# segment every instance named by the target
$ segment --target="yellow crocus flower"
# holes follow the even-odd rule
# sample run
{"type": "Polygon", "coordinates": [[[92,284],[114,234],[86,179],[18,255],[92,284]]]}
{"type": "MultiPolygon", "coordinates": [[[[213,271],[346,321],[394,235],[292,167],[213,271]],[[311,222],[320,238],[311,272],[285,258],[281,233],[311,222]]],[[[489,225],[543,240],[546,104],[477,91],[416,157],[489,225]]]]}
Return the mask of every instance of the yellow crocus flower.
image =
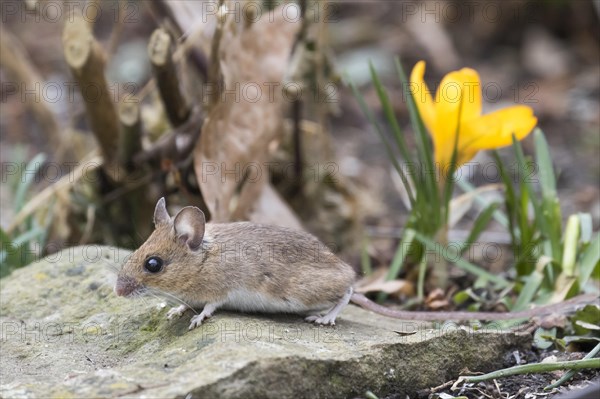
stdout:
{"type": "Polygon", "coordinates": [[[455,135],[458,130],[457,153],[456,157],[457,167],[469,161],[481,150],[494,149],[512,144],[512,133],[519,140],[525,138],[538,122],[530,107],[522,105],[508,107],[482,116],[482,101],[479,75],[474,69],[466,68],[448,73],[441,81],[434,101],[423,78],[425,71],[425,61],[419,61],[412,70],[410,79],[412,92],[421,117],[432,138],[435,149],[435,162],[438,167],[443,168],[450,164],[455,143],[455,135]]]}

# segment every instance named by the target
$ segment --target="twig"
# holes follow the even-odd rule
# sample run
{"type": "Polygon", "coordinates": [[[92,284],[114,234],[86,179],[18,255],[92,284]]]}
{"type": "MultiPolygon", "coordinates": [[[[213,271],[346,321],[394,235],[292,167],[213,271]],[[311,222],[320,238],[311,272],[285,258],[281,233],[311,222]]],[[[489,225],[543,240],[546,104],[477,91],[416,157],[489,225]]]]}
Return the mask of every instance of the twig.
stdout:
{"type": "Polygon", "coordinates": [[[208,81],[209,87],[212,86],[213,90],[209,105],[211,108],[218,102],[220,95],[220,68],[219,53],[220,43],[222,36],[227,15],[224,11],[223,7],[227,7],[224,4],[224,0],[219,0],[218,9],[218,19],[211,46],[211,51],[209,59],[208,76],[208,81]]]}
{"type": "Polygon", "coordinates": [[[189,116],[190,110],[181,91],[176,69],[173,59],[173,47],[171,38],[167,31],[163,29],[158,29],[153,32],[148,45],[148,53],[161,97],[168,117],[173,127],[177,127],[183,124],[189,116]]]}
{"type": "Polygon", "coordinates": [[[117,150],[119,126],[116,110],[109,91],[104,73],[104,52],[93,36],[89,25],[79,13],[74,13],[66,22],[63,33],[64,56],[77,83],[85,104],[90,128],[99,143],[104,160],[103,169],[113,180],[117,180],[117,176],[114,172],[117,165],[117,150]]]}
{"type": "Polygon", "coordinates": [[[187,54],[188,61],[193,64],[202,77],[203,81],[207,82],[208,74],[207,57],[200,49],[188,41],[190,31],[183,29],[188,27],[182,26],[182,22],[178,20],[173,8],[179,6],[164,0],[155,0],[143,2],[150,12],[150,13],[157,23],[171,33],[172,37],[176,38],[179,45],[175,53],[175,59],[179,59],[180,54],[187,54]]]}
{"type": "Polygon", "coordinates": [[[486,374],[478,376],[460,376],[452,388],[454,390],[460,382],[468,383],[475,383],[499,378],[503,378],[514,375],[533,373],[542,373],[567,369],[571,370],[590,369],[596,369],[600,368],[600,359],[582,359],[582,360],[558,362],[552,363],[539,363],[515,366],[505,369],[499,370],[486,374]]]}
{"type": "Polygon", "coordinates": [[[184,31],[176,17],[168,1],[164,0],[156,0],[143,3],[148,9],[153,18],[161,25],[165,24],[171,29],[174,36],[178,38],[182,36],[184,31]]]}
{"type": "Polygon", "coordinates": [[[107,63],[115,52],[119,44],[120,37],[123,30],[123,9],[126,5],[121,0],[117,0],[117,4],[116,19],[109,41],[107,53],[107,63]]]}
{"type": "Polygon", "coordinates": [[[134,156],[134,164],[140,165],[157,157],[170,158],[176,160],[184,160],[192,151],[196,143],[203,124],[203,119],[202,114],[198,108],[195,108],[186,122],[182,125],[170,132],[163,134],[157,142],[149,149],[134,156]]]}
{"type": "Polygon", "coordinates": [[[429,389],[429,394],[432,394],[436,392],[447,388],[453,385],[454,383],[454,381],[452,380],[447,382],[446,382],[443,384],[429,389]]]}
{"type": "MultiPolygon", "coordinates": [[[[303,103],[302,96],[295,92],[292,104],[292,116],[293,128],[292,133],[293,141],[294,163],[294,175],[296,187],[298,191],[302,192],[304,184],[302,177],[304,168],[301,124],[303,112],[303,103]]],[[[307,0],[300,0],[299,4],[302,21],[300,29],[297,34],[294,45],[293,52],[296,52],[297,62],[293,63],[291,78],[294,80],[303,80],[304,76],[301,76],[302,67],[301,66],[303,62],[302,58],[306,56],[305,47],[307,46],[306,37],[308,30],[309,20],[306,16],[307,0]]]]}
{"type": "Polygon", "coordinates": [[[83,245],[89,242],[92,234],[95,223],[96,215],[96,210],[94,205],[88,205],[86,213],[86,218],[87,220],[84,231],[79,242],[79,245],[83,245]]]}
{"type": "Polygon", "coordinates": [[[298,190],[302,190],[303,184],[302,178],[304,165],[302,147],[302,134],[300,125],[302,118],[302,101],[300,98],[296,98],[292,104],[293,132],[294,161],[294,173],[298,190]]]}

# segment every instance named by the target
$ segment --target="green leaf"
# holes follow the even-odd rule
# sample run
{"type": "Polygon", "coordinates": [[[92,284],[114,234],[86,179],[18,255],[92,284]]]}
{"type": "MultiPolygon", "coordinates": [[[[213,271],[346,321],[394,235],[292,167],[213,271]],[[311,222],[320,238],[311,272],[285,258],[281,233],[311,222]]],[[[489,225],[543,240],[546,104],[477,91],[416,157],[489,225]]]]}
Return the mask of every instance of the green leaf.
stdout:
{"type": "Polygon", "coordinates": [[[584,307],[576,312],[570,319],[574,330],[576,334],[582,336],[590,333],[590,330],[584,327],[577,323],[578,321],[582,321],[589,324],[596,325],[600,324],[600,307],[595,304],[589,304],[584,307]]]}
{"type": "Polygon", "coordinates": [[[581,231],[580,238],[580,243],[586,244],[590,242],[592,237],[593,231],[593,227],[592,216],[588,213],[577,213],[580,220],[581,231]]]}
{"type": "Polygon", "coordinates": [[[544,269],[552,263],[552,259],[544,256],[540,258],[536,267],[528,276],[524,277],[525,281],[525,284],[521,290],[518,298],[511,310],[512,311],[518,311],[526,309],[529,304],[531,304],[543,281],[544,277],[544,269]]]}
{"type": "Polygon", "coordinates": [[[564,336],[563,338],[565,345],[566,346],[572,343],[583,343],[596,342],[600,342],[600,337],[586,336],[564,336]]]}
{"type": "Polygon", "coordinates": [[[468,237],[464,244],[464,246],[461,250],[461,255],[468,251],[468,250],[474,242],[476,242],[480,235],[488,225],[499,206],[499,203],[492,203],[483,211],[479,215],[475,221],[468,237]]]}
{"type": "Polygon", "coordinates": [[[577,255],[578,246],[580,229],[580,219],[578,215],[571,215],[568,220],[565,230],[564,237],[564,242],[562,262],[562,269],[566,276],[571,277],[575,275],[575,263],[577,255]]]}
{"type": "Polygon", "coordinates": [[[468,294],[470,293],[465,290],[461,290],[463,291],[458,291],[455,295],[454,293],[453,300],[454,304],[459,305],[463,304],[464,303],[472,297],[468,294]]]}
{"type": "MultiPolygon", "coordinates": [[[[579,273],[578,277],[581,288],[585,286],[595,270],[596,270],[600,263],[600,234],[597,233],[586,248],[581,255],[581,260],[579,266],[579,273]]],[[[598,279],[600,276],[596,276],[598,279]]]]}
{"type": "Polygon", "coordinates": [[[556,180],[553,169],[553,165],[548,145],[543,133],[540,128],[535,128],[534,135],[536,159],[539,169],[540,182],[543,196],[550,198],[556,198],[557,194],[556,189],[556,180]]]}
{"type": "Polygon", "coordinates": [[[4,230],[0,228],[0,278],[5,276],[15,269],[26,265],[35,259],[35,252],[30,249],[32,241],[38,239],[46,234],[47,228],[35,225],[28,230],[24,232],[15,238],[10,237],[4,230]]]}
{"type": "Polygon", "coordinates": [[[554,327],[550,329],[544,329],[540,327],[534,332],[533,342],[534,340],[534,346],[540,349],[547,349],[551,347],[554,343],[556,336],[557,329],[554,327]]]}
{"type": "Polygon", "coordinates": [[[25,204],[25,197],[27,192],[29,188],[33,182],[38,171],[43,164],[46,158],[46,155],[42,153],[38,153],[27,165],[25,171],[22,172],[20,180],[21,184],[18,185],[14,201],[15,209],[15,213],[17,213],[22,209],[25,204]]]}

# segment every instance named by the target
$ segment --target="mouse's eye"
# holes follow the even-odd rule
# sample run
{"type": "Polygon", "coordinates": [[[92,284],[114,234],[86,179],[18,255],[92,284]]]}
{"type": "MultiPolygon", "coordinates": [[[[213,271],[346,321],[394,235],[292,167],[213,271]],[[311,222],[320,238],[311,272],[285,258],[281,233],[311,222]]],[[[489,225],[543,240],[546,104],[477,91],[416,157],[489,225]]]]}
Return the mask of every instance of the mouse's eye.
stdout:
{"type": "Polygon", "coordinates": [[[163,261],[160,257],[154,256],[153,256],[145,260],[144,267],[144,269],[149,272],[152,273],[157,273],[162,270],[163,265],[163,261]]]}

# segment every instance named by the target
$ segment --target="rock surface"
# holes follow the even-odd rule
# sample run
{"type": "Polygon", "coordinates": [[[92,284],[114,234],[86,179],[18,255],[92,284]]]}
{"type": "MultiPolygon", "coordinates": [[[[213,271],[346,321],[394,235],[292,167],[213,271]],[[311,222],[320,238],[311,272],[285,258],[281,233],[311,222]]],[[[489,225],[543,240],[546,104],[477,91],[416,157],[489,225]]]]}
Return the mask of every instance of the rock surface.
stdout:
{"type": "Polygon", "coordinates": [[[218,311],[212,319],[193,331],[187,331],[191,311],[178,320],[166,320],[167,308],[160,298],[132,300],[117,297],[111,292],[117,269],[129,252],[109,247],[89,246],[71,248],[17,271],[0,281],[0,323],[1,327],[0,396],[6,398],[52,397],[71,398],[94,397],[227,398],[325,398],[354,397],[370,390],[381,396],[389,393],[414,394],[417,390],[438,385],[456,377],[462,370],[487,371],[500,366],[506,351],[527,345],[529,338],[525,335],[489,330],[477,332],[450,323],[433,330],[419,322],[405,322],[381,317],[353,306],[346,307],[335,328],[313,326],[294,315],[251,315],[218,311]],[[409,336],[400,332],[416,332],[409,336]]]}

